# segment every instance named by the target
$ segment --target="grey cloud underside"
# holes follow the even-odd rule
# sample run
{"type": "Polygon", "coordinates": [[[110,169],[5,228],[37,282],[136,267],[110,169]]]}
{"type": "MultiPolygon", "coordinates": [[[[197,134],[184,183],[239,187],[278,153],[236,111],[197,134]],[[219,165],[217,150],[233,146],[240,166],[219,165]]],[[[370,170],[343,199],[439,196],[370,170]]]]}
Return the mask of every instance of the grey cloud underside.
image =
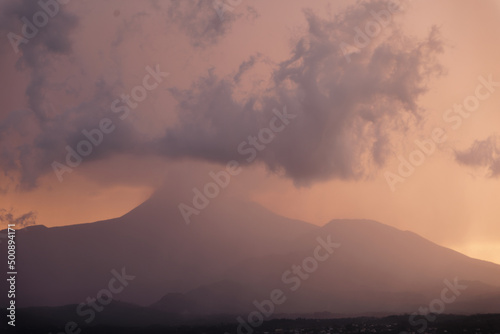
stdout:
{"type": "MultiPolygon", "coordinates": [[[[21,46],[20,68],[31,73],[31,81],[26,92],[31,111],[14,111],[0,122],[0,168],[10,178],[17,178],[21,189],[34,188],[40,176],[52,171],[51,164],[54,160],[63,162],[67,145],[74,147],[82,138],[82,130],[95,128],[102,117],[114,117],[119,126],[83,163],[108,158],[118,153],[158,155],[173,159],[192,158],[224,164],[233,159],[247,164],[246,157],[238,153],[237,146],[250,135],[257,135],[262,128],[268,127],[275,108],[298,116],[257,156],[256,162],[262,163],[272,171],[283,174],[300,184],[333,178],[356,179],[383,165],[391,147],[391,136],[395,131],[404,130],[409,119],[419,119],[423,112],[416,101],[426,90],[427,79],[441,71],[435,56],[443,50],[438,32],[433,28],[426,39],[416,40],[402,36],[395,24],[384,28],[381,34],[347,61],[339,46],[341,42],[352,44],[356,27],[362,27],[373,18],[369,11],[387,9],[387,1],[371,1],[349,8],[331,20],[324,19],[309,11],[304,12],[308,25],[307,31],[296,41],[289,58],[273,67],[272,80],[266,84],[269,88],[262,94],[248,95],[241,100],[241,83],[266,56],[258,54],[241,63],[232,76],[222,78],[212,73],[200,78],[188,90],[170,89],[178,103],[178,124],[165,130],[165,135],[159,139],[152,139],[138,132],[132,122],[120,122],[116,114],[110,115],[109,108],[119,89],[98,78],[93,84],[96,92],[89,100],[55,114],[45,108],[50,103],[44,93],[52,60],[72,56],[71,35],[79,20],[61,5],[59,14],[27,44],[21,46]],[[22,140],[10,140],[21,136],[21,132],[28,133],[22,140]]],[[[168,19],[179,26],[196,46],[213,45],[225,34],[238,15],[230,13],[221,20],[209,2],[197,2],[204,10],[187,6],[184,2],[173,1],[167,12],[168,19]]],[[[19,31],[19,16],[28,15],[39,8],[36,2],[26,1],[20,2],[10,1],[2,6],[0,31],[19,31]]]]}
{"type": "MultiPolygon", "coordinates": [[[[96,91],[89,99],[64,110],[54,110],[53,103],[48,95],[55,86],[66,87],[65,82],[55,82],[53,76],[59,61],[71,61],[72,66],[85,72],[84,66],[73,52],[72,44],[76,42],[73,35],[80,21],[77,13],[68,12],[68,5],[59,4],[58,13],[50,18],[45,26],[39,28],[36,35],[28,39],[28,43],[20,43],[16,70],[30,74],[30,79],[25,92],[29,109],[12,110],[0,120],[0,168],[5,177],[0,187],[0,191],[7,191],[13,187],[25,190],[35,188],[40,176],[52,171],[51,165],[52,161],[64,161],[67,145],[74,147],[82,138],[81,130],[94,128],[103,117],[110,117],[110,102],[117,98],[116,91],[122,83],[120,80],[112,84],[99,78],[82,84],[94,86],[96,91]]],[[[161,13],[165,14],[168,24],[177,24],[190,40],[192,45],[201,46],[214,45],[230,28],[237,16],[229,13],[222,22],[208,1],[189,2],[171,1],[162,3],[161,13]]],[[[85,159],[85,163],[90,161],[107,158],[117,153],[145,154],[150,153],[150,142],[128,122],[121,122],[115,115],[111,115],[119,126],[93,154],[85,159]]],[[[14,33],[22,38],[22,18],[27,18],[31,23],[34,14],[42,10],[37,1],[25,0],[21,1],[11,0],[0,3],[0,34],[14,33]]],[[[111,48],[115,48],[119,46],[125,30],[132,24],[141,24],[136,15],[119,30],[111,48]]],[[[1,38],[0,43],[0,53],[14,53],[12,46],[7,38],[1,38]]],[[[151,0],[154,9],[159,4],[151,0]]],[[[13,80],[4,76],[3,80],[13,80]]]]}
{"type": "MultiPolygon", "coordinates": [[[[42,163],[48,155],[43,150],[39,150],[33,142],[36,137],[35,133],[41,133],[41,136],[50,135],[52,128],[45,93],[50,81],[50,73],[53,68],[53,58],[70,55],[72,50],[71,34],[78,24],[78,17],[66,11],[64,5],[60,5],[58,13],[53,17],[49,18],[46,25],[39,28],[35,36],[28,38],[26,43],[18,44],[20,57],[17,62],[17,70],[29,73],[30,79],[25,92],[30,110],[14,110],[0,122],[0,168],[10,179],[14,178],[13,173],[18,175],[19,183],[22,188],[31,188],[35,183],[38,177],[48,169],[42,163]],[[24,138],[23,142],[16,140],[20,135],[24,138]]],[[[6,36],[11,32],[23,38],[21,28],[23,24],[22,17],[32,22],[34,14],[42,10],[37,1],[22,0],[24,1],[5,1],[0,7],[0,33],[6,36]]],[[[2,38],[0,45],[1,53],[14,52],[11,44],[7,38],[2,38]]],[[[8,186],[2,185],[0,190],[5,191],[8,186]]],[[[15,78],[2,78],[7,81],[15,78]]]]}
{"type": "Polygon", "coordinates": [[[162,143],[163,153],[169,156],[196,158],[224,163],[232,159],[247,163],[236,147],[250,135],[255,135],[270,122],[273,108],[280,109],[286,106],[289,112],[299,116],[264,149],[256,158],[271,170],[284,173],[298,184],[333,178],[354,179],[367,175],[372,169],[383,165],[390,148],[390,136],[393,131],[404,129],[408,118],[419,120],[423,112],[418,106],[417,100],[426,90],[426,80],[442,70],[434,57],[443,50],[437,30],[433,28],[426,40],[412,40],[399,34],[396,27],[387,27],[381,35],[347,61],[339,47],[342,42],[353,44],[354,28],[363,26],[373,18],[369,11],[387,9],[387,2],[375,1],[351,8],[331,21],[323,19],[309,11],[305,11],[309,29],[305,35],[297,42],[289,59],[280,63],[273,73],[273,86],[265,96],[252,96],[242,103],[235,99],[242,73],[256,62],[254,56],[242,64],[234,78],[219,78],[211,73],[194,84],[190,90],[173,92],[179,102],[179,124],[168,130],[162,143]]]}
{"type": "Polygon", "coordinates": [[[500,176],[500,136],[493,135],[483,140],[477,140],[468,148],[464,150],[459,150],[455,151],[455,158],[458,163],[465,166],[486,168],[489,172],[488,176],[494,178],[500,176]]]}

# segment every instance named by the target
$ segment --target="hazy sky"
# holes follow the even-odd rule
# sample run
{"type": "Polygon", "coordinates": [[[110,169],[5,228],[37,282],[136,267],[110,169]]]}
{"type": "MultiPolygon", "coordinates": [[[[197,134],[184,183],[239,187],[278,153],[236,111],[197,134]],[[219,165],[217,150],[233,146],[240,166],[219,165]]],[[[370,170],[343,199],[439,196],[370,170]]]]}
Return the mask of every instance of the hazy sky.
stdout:
{"type": "Polygon", "coordinates": [[[388,2],[265,0],[222,1],[218,11],[216,1],[73,1],[55,6],[51,0],[47,16],[36,1],[0,1],[0,6],[0,99],[0,129],[1,207],[17,216],[36,211],[38,225],[57,226],[102,220],[122,215],[143,201],[158,187],[172,187],[172,192],[185,183],[190,194],[193,179],[199,180],[199,188],[211,180],[208,171],[221,171],[231,159],[244,165],[242,174],[233,177],[224,192],[251,199],[280,214],[321,225],[335,218],[367,218],[415,232],[435,242],[471,256],[500,263],[500,231],[498,201],[500,197],[500,68],[497,63],[500,58],[500,0],[399,1],[400,12],[388,2]],[[77,166],[57,176],[53,167],[66,165],[67,148],[86,150],[84,132],[99,128],[110,132],[92,137],[100,143],[77,166]],[[291,117],[282,131],[262,134],[271,140],[252,158],[248,136],[258,135],[284,108],[291,117]],[[418,164],[411,172],[401,166],[400,157],[418,164]],[[421,154],[415,140],[425,143],[421,154]],[[124,95],[133,95],[127,105],[124,95]]]}

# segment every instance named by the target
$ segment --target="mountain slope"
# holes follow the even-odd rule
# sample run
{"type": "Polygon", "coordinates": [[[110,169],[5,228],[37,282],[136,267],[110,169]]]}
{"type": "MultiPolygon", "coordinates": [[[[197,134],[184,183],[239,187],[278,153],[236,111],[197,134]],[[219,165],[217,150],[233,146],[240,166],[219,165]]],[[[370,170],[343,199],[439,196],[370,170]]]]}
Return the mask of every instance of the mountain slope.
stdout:
{"type": "MultiPolygon", "coordinates": [[[[361,220],[334,220],[323,227],[300,237],[292,243],[287,253],[249,259],[230,269],[226,277],[234,282],[239,282],[247,289],[252,288],[255,296],[239,305],[235,300],[234,309],[245,309],[250,312],[254,300],[261,301],[269,298],[271,290],[280,289],[286,297],[286,303],[277,307],[276,313],[309,313],[326,311],[351,315],[375,312],[390,313],[414,312],[437,298],[441,298],[442,291],[450,285],[458,285],[459,295],[447,308],[459,313],[475,312],[471,304],[477,305],[476,312],[500,312],[500,266],[489,262],[472,259],[464,255],[433,243],[411,232],[399,230],[373,221],[361,220]],[[323,261],[316,260],[316,269],[311,261],[318,246],[318,237],[325,241],[329,239],[339,245],[332,254],[323,261]],[[300,272],[294,268],[301,267],[300,272]]],[[[186,294],[193,303],[191,307],[185,306],[185,310],[202,314],[209,312],[224,314],[222,307],[200,310],[198,306],[203,297],[194,290],[186,294]]],[[[166,310],[172,310],[174,305],[163,298],[154,306],[166,310]]],[[[323,249],[321,257],[327,254],[323,249]]]]}
{"type": "Polygon", "coordinates": [[[18,265],[17,306],[53,306],[80,303],[107,287],[113,277],[112,270],[123,271],[135,278],[113,299],[143,305],[151,305],[160,310],[199,315],[240,313],[253,308],[253,302],[270,298],[270,292],[280,288],[287,301],[276,309],[283,313],[328,312],[347,314],[375,312],[411,312],[439,297],[446,285],[445,280],[453,283],[455,279],[468,286],[451,306],[457,312],[471,310],[465,303],[473,303],[485,312],[499,312],[500,265],[473,259],[433,243],[413,233],[366,220],[335,220],[322,227],[279,216],[253,203],[229,199],[214,201],[189,225],[185,224],[176,203],[162,201],[161,196],[155,196],[120,218],[87,224],[52,228],[29,228],[18,232],[18,265]],[[331,243],[340,245],[332,248],[331,243]]]}
{"type": "MultiPolygon", "coordinates": [[[[122,217],[93,223],[51,228],[32,228],[18,231],[17,238],[18,293],[16,299],[20,306],[51,306],[78,303],[90,296],[95,296],[97,292],[106,286],[112,277],[111,271],[125,268],[126,273],[136,277],[120,295],[120,299],[139,304],[150,304],[167,292],[183,292],[203,284],[221,279],[228,268],[247,258],[281,251],[289,241],[318,227],[307,223],[278,216],[259,206],[234,200],[222,203],[216,201],[201,215],[196,224],[186,225],[175,203],[164,203],[157,196],[152,198],[122,217]]],[[[4,272],[0,275],[2,288],[5,288],[6,277],[4,272]]],[[[2,253],[6,254],[6,243],[2,243],[2,253]]],[[[2,298],[2,306],[6,304],[6,298],[2,298]]]]}

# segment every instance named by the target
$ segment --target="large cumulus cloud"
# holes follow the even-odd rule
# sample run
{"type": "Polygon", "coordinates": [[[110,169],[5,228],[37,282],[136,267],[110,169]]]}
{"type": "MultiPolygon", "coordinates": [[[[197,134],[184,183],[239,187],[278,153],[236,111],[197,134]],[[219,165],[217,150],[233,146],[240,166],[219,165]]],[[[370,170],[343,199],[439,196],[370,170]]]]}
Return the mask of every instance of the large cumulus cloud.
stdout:
{"type": "MultiPolygon", "coordinates": [[[[389,151],[391,132],[405,129],[408,119],[418,120],[423,112],[418,105],[418,99],[426,90],[426,84],[429,77],[440,72],[441,68],[436,61],[436,55],[443,50],[437,29],[433,28],[425,40],[415,40],[400,34],[397,25],[388,26],[380,35],[347,59],[339,46],[343,43],[352,44],[356,28],[364,28],[366,23],[374,20],[372,12],[387,9],[388,1],[372,1],[350,8],[331,20],[324,19],[310,11],[304,11],[309,29],[296,43],[289,59],[280,63],[273,71],[271,88],[259,96],[251,96],[243,101],[237,97],[240,72],[232,78],[219,78],[212,73],[198,80],[189,90],[173,91],[179,101],[179,122],[176,127],[168,129],[161,145],[164,154],[168,156],[198,158],[222,163],[232,159],[246,163],[236,148],[248,135],[254,135],[268,123],[273,109],[286,107],[288,112],[298,115],[297,119],[264,150],[257,158],[272,170],[282,172],[299,184],[331,178],[355,179],[366,175],[375,167],[383,165],[389,151]]],[[[239,66],[247,71],[255,61],[255,57],[239,66]]]]}
{"type": "MultiPolygon", "coordinates": [[[[372,13],[387,9],[389,2],[377,0],[359,3],[328,20],[306,9],[307,30],[296,41],[288,58],[275,65],[271,72],[270,79],[259,93],[242,87],[245,78],[266,56],[258,54],[241,63],[232,76],[220,77],[211,72],[195,81],[190,89],[170,89],[177,101],[178,123],[166,129],[161,139],[139,133],[131,122],[122,123],[108,140],[83,162],[108,158],[117,153],[158,155],[171,159],[188,158],[223,163],[233,159],[248,164],[236,147],[250,135],[254,135],[269,124],[274,109],[286,110],[298,117],[258,155],[257,161],[301,184],[332,178],[356,179],[383,165],[391,146],[391,134],[405,129],[409,120],[418,120],[423,113],[417,101],[426,91],[427,80],[441,70],[435,58],[442,48],[438,32],[434,27],[422,41],[402,35],[397,24],[391,23],[366,46],[349,55],[349,62],[340,46],[343,42],[352,44],[356,29],[374,20],[372,13]]],[[[97,78],[91,85],[95,92],[85,101],[54,114],[48,111],[45,91],[53,60],[71,56],[71,35],[78,23],[77,16],[65,12],[65,7],[61,6],[60,13],[54,17],[38,36],[22,47],[19,66],[32,76],[26,93],[31,111],[14,111],[0,122],[0,168],[13,179],[15,175],[23,188],[33,188],[40,176],[51,171],[51,162],[61,159],[67,145],[74,147],[82,137],[81,130],[95,127],[104,115],[109,115],[109,105],[116,97],[118,82],[114,85],[97,78]]],[[[220,21],[215,10],[200,0],[191,7],[180,1],[172,1],[166,11],[167,19],[185,32],[195,47],[213,45],[227,32],[236,15],[220,21]]],[[[26,1],[9,1],[2,8],[1,33],[19,28],[19,17],[39,9],[35,2],[26,1]]],[[[153,6],[164,6],[161,2],[153,2],[153,6]]],[[[118,47],[121,43],[117,42],[109,47],[118,47]]]]}

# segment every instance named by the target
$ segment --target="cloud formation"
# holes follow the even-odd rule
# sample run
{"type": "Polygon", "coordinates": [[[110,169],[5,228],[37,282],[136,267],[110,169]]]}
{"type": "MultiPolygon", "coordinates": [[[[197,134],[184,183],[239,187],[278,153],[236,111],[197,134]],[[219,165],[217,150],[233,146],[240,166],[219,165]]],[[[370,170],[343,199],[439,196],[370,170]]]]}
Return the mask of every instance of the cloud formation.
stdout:
{"type": "Polygon", "coordinates": [[[493,135],[483,140],[477,140],[468,148],[464,150],[455,150],[455,158],[458,163],[465,166],[486,168],[488,172],[488,177],[496,178],[500,176],[500,137],[493,135]]]}
{"type": "MultiPolygon", "coordinates": [[[[81,20],[77,11],[86,5],[49,1],[42,7],[38,1],[21,0],[10,0],[0,3],[0,34],[12,37],[0,39],[0,52],[18,56],[16,64],[18,72],[30,76],[25,92],[27,103],[26,108],[9,111],[0,120],[0,169],[3,173],[0,191],[4,192],[14,188],[24,190],[33,189],[42,175],[52,171],[51,162],[64,160],[67,145],[73,147],[82,139],[82,130],[91,130],[104,117],[110,117],[110,104],[125,87],[121,72],[112,79],[99,77],[87,79],[84,75],[92,65],[73,52],[73,44],[86,45],[86,40],[76,40],[73,35],[81,20]],[[54,99],[68,100],[69,96],[83,98],[59,108],[53,106],[54,99]],[[80,75],[78,83],[75,87],[67,85],[71,75],[80,75]]],[[[187,2],[175,0],[166,3],[151,1],[151,7],[123,21],[117,30],[108,50],[102,50],[103,54],[109,53],[114,57],[112,62],[119,67],[123,66],[118,48],[130,29],[135,29],[137,33],[146,34],[140,27],[153,9],[158,18],[166,19],[168,28],[174,25],[184,32],[194,46],[214,46],[228,31],[239,15],[228,13],[222,21],[209,1],[187,2]]],[[[148,136],[140,133],[131,122],[122,122],[114,133],[86,161],[92,161],[109,158],[113,155],[123,153],[140,155],[151,151],[148,146],[151,142],[148,136]]],[[[1,79],[6,86],[13,78],[5,77],[1,79]]],[[[115,17],[120,16],[120,10],[115,10],[115,17]]],[[[111,115],[114,119],[118,119],[118,115],[111,115]]]]}
{"type": "MultiPolygon", "coordinates": [[[[24,0],[20,1],[11,0],[3,2],[0,7],[0,35],[9,36],[0,43],[1,53],[18,52],[17,71],[28,73],[30,78],[25,93],[28,102],[29,110],[15,110],[11,112],[0,122],[0,168],[9,178],[18,177],[20,185],[32,185],[45,169],[37,163],[43,158],[45,152],[38,151],[33,143],[36,137],[36,133],[43,132],[49,133],[51,115],[47,103],[45,95],[50,82],[49,77],[54,65],[54,59],[59,56],[65,56],[71,54],[72,46],[70,36],[79,21],[76,16],[66,11],[65,5],[61,5],[57,1],[48,9],[50,13],[46,12],[37,1],[24,0]]],[[[5,191],[8,186],[3,186],[1,190],[5,191]]],[[[13,80],[13,78],[4,78],[4,80],[13,80]]]]}
{"type": "MultiPolygon", "coordinates": [[[[418,105],[418,100],[426,90],[427,80],[441,71],[436,57],[443,49],[437,29],[433,28],[425,40],[417,40],[403,35],[395,21],[388,24],[362,48],[346,57],[339,45],[353,42],[358,31],[377,21],[373,13],[386,12],[390,2],[376,0],[349,7],[333,18],[326,19],[308,10],[303,11],[307,22],[307,31],[295,41],[289,57],[273,67],[265,91],[249,93],[243,88],[245,76],[251,76],[258,62],[265,62],[266,57],[259,54],[250,57],[239,65],[231,76],[219,77],[212,71],[196,80],[189,89],[170,88],[177,102],[178,123],[165,129],[165,135],[158,139],[141,133],[132,122],[123,122],[84,162],[107,159],[117,154],[154,155],[174,159],[189,158],[225,164],[231,159],[249,165],[249,159],[237,147],[250,136],[258,135],[275,115],[273,110],[285,110],[298,117],[258,155],[255,161],[262,163],[272,171],[287,176],[300,185],[333,178],[354,179],[363,177],[384,164],[391,147],[391,134],[405,129],[409,121],[419,119],[423,112],[418,105]]],[[[123,87],[120,79],[113,82],[97,78],[92,82],[85,82],[86,88],[95,87],[92,95],[72,107],[54,113],[47,107],[49,103],[46,92],[54,65],[79,58],[72,53],[71,35],[79,21],[77,16],[67,12],[62,4],[58,12],[29,43],[20,46],[19,68],[32,76],[26,92],[30,111],[15,110],[0,121],[0,168],[8,178],[17,180],[22,190],[35,187],[40,176],[52,171],[50,163],[64,159],[67,145],[74,147],[82,139],[82,130],[94,129],[102,117],[110,117],[110,104],[123,87]]],[[[238,15],[231,12],[221,20],[209,1],[200,1],[190,5],[180,1],[171,1],[166,12],[169,20],[187,34],[193,46],[214,46],[227,31],[238,15]]],[[[1,8],[1,33],[19,30],[20,18],[39,11],[38,3],[25,0],[21,2],[8,1],[1,8]]],[[[120,45],[119,37],[110,48],[120,45]]],[[[164,4],[152,1],[154,7],[164,4]]]]}
{"type": "MultiPolygon", "coordinates": [[[[228,31],[235,20],[242,15],[227,13],[222,20],[218,15],[216,10],[215,1],[197,0],[193,1],[171,0],[167,9],[167,17],[169,21],[175,23],[190,39],[192,45],[198,47],[204,47],[216,44],[228,31]]],[[[159,8],[159,2],[153,3],[159,8]]]]}
{"type": "Polygon", "coordinates": [[[280,63],[272,74],[272,87],[262,96],[250,96],[243,102],[237,100],[238,82],[256,61],[254,57],[241,64],[237,75],[232,78],[219,78],[212,73],[200,79],[188,90],[172,90],[178,100],[179,124],[168,130],[161,144],[164,154],[171,157],[189,157],[224,163],[232,159],[246,163],[236,148],[247,136],[256,134],[268,123],[274,109],[287,108],[289,112],[300,117],[257,157],[271,170],[283,173],[299,184],[333,178],[354,179],[367,175],[372,168],[383,165],[389,150],[391,133],[405,128],[407,119],[419,119],[423,111],[418,106],[417,100],[426,90],[426,83],[430,76],[440,73],[441,69],[435,58],[442,50],[438,30],[433,27],[426,40],[413,40],[400,34],[397,25],[388,25],[380,35],[347,60],[339,46],[343,42],[352,43],[357,27],[362,29],[370,22],[374,22],[373,12],[387,11],[387,1],[372,1],[348,8],[332,20],[324,19],[308,10],[304,11],[308,24],[308,31],[296,43],[289,59],[280,63]]]}
{"type": "Polygon", "coordinates": [[[17,64],[19,70],[28,70],[31,76],[31,80],[26,90],[26,94],[29,101],[29,106],[40,120],[47,120],[47,111],[42,108],[44,104],[44,85],[47,85],[47,72],[50,68],[53,55],[67,55],[71,53],[72,47],[70,36],[77,25],[78,21],[77,17],[66,10],[65,6],[56,1],[47,8],[40,6],[43,2],[24,0],[20,1],[8,0],[0,6],[0,32],[8,37],[8,43],[3,44],[2,52],[11,52],[10,48],[21,54],[17,64]]]}

